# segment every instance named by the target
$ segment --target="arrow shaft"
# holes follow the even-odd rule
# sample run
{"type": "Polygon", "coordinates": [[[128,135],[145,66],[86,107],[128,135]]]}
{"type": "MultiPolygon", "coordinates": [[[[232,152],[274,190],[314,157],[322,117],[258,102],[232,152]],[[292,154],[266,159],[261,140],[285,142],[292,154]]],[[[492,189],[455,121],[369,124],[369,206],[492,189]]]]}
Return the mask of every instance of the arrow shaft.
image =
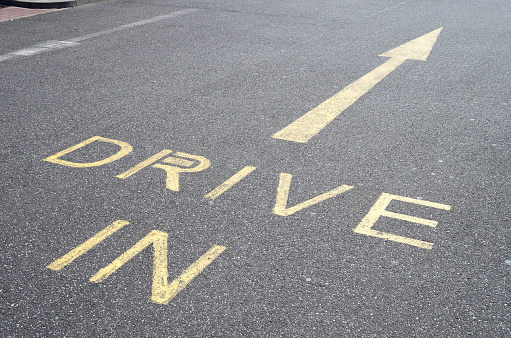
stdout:
{"type": "Polygon", "coordinates": [[[355,102],[389,74],[404,62],[407,58],[393,57],[381,65],[349,85],[339,92],[273,135],[273,138],[301,143],[305,143],[319,132],[337,117],[341,113],[355,102]]]}

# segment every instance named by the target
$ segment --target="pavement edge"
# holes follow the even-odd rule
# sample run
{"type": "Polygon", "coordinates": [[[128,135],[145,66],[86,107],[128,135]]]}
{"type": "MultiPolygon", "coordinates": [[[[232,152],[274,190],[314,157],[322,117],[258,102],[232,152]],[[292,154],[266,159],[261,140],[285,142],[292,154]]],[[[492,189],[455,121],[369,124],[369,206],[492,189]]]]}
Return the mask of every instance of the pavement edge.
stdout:
{"type": "Polygon", "coordinates": [[[25,8],[38,9],[68,8],[87,4],[102,1],[104,0],[31,0],[0,0],[0,5],[9,6],[21,7],[25,8]]]}

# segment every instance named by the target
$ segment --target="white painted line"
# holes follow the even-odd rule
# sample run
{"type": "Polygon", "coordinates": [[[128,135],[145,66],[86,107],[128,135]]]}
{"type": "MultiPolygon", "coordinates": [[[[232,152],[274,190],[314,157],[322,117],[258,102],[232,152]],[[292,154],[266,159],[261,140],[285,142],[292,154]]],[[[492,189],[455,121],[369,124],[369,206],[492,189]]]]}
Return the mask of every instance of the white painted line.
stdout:
{"type": "Polygon", "coordinates": [[[152,18],[146,19],[97,32],[85,35],[64,41],[60,41],[52,40],[40,43],[39,44],[12,52],[0,55],[0,62],[2,62],[20,56],[30,56],[44,52],[75,46],[80,44],[79,42],[100,36],[117,32],[124,30],[133,28],[164,20],[173,18],[182,15],[197,11],[197,9],[186,9],[178,11],[169,14],[157,16],[152,18]]]}
{"type": "Polygon", "coordinates": [[[71,39],[67,41],[74,42],[78,42],[89,39],[108,34],[132,28],[137,27],[156,22],[176,17],[182,15],[197,11],[197,9],[186,9],[164,15],[162,15],[147,19],[139,21],[109,29],[94,33],[71,39]]]}
{"type": "Polygon", "coordinates": [[[0,55],[0,62],[7,60],[16,56],[15,54],[10,54],[10,53],[8,54],[0,55]]]}
{"type": "Polygon", "coordinates": [[[66,41],[57,41],[51,40],[49,41],[43,42],[33,46],[23,49],[18,50],[7,54],[0,55],[0,62],[8,60],[15,57],[22,56],[30,56],[44,52],[59,49],[61,49],[73,46],[80,45],[76,42],[66,41]]]}
{"type": "Polygon", "coordinates": [[[43,52],[56,49],[60,49],[72,46],[78,45],[80,43],[65,41],[56,41],[50,40],[52,41],[47,41],[31,47],[23,49],[10,53],[19,56],[29,56],[37,54],[43,52]]]}

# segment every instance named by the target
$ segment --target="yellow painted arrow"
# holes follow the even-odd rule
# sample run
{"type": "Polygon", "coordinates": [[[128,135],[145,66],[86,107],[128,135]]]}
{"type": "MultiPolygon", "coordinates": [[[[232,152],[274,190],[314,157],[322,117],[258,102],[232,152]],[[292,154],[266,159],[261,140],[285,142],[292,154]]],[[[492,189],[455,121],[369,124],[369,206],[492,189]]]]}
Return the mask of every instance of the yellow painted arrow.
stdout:
{"type": "Polygon", "coordinates": [[[349,85],[342,90],[307,113],[273,135],[273,138],[301,143],[305,143],[325,127],[341,113],[350,106],[379,82],[408,59],[426,61],[433,47],[442,28],[439,28],[431,32],[399,46],[378,56],[391,57],[388,61],[349,85]]]}

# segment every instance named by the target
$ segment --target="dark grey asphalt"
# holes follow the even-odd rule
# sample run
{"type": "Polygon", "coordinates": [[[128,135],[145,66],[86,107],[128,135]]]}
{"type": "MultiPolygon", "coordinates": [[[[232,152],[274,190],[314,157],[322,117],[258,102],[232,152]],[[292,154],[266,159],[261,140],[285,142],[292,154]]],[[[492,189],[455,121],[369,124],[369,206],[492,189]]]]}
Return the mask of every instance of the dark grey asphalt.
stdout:
{"type": "MultiPolygon", "coordinates": [[[[136,27],[110,31],[80,41],[78,45],[0,61],[1,162],[0,305],[2,336],[226,336],[467,337],[505,337],[511,335],[510,258],[510,223],[511,4],[508,0],[418,1],[390,0],[368,1],[209,1],[113,0],[0,23],[0,57],[50,41],[68,41],[143,20],[192,8],[196,11],[136,27]],[[444,27],[427,62],[408,60],[305,145],[271,139],[271,135],[387,60],[377,55],[440,27],[444,27]],[[153,230],[169,233],[169,283],[216,243],[228,248],[167,305],[151,303],[153,251],[149,247],[100,284],[89,283],[89,278],[153,230]],[[451,212],[393,200],[388,210],[438,221],[436,228],[390,218],[378,219],[374,229],[434,243],[432,250],[358,234],[353,231],[383,192],[451,205],[451,212]],[[70,168],[41,160],[95,135],[131,143],[134,152],[108,165],[90,168],[70,168]],[[164,149],[203,156],[211,160],[211,167],[199,173],[182,173],[179,193],[165,188],[165,171],[148,167],[123,181],[115,176],[164,149]],[[345,184],[356,188],[286,217],[272,214],[280,173],[293,174],[288,207],[345,184]],[[131,223],[58,272],[45,267],[116,220],[127,220],[131,223]],[[202,197],[246,165],[258,169],[213,202],[202,197]]],[[[67,160],[92,162],[116,152],[115,146],[100,145],[67,155],[67,160]]]]}

